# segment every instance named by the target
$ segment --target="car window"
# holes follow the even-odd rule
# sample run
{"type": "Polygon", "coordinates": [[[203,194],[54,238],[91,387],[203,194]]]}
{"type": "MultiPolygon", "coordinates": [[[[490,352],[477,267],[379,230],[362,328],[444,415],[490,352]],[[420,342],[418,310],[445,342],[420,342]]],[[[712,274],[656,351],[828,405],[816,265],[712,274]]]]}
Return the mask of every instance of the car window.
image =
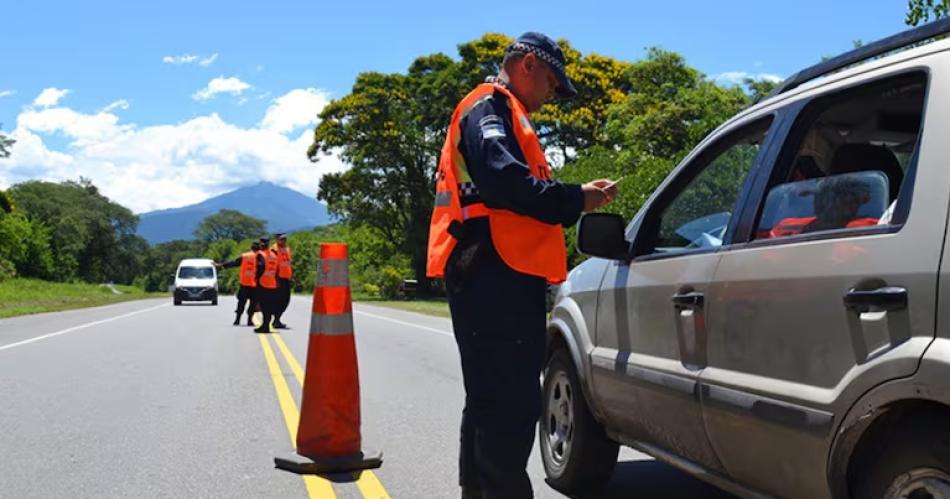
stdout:
{"type": "Polygon", "coordinates": [[[178,276],[180,278],[196,278],[201,279],[212,278],[214,277],[213,270],[211,267],[181,267],[178,276]]]}
{"type": "Polygon", "coordinates": [[[723,240],[745,180],[754,163],[771,121],[769,117],[711,147],[712,154],[695,166],[687,166],[683,173],[695,175],[686,185],[666,206],[659,215],[658,231],[653,253],[665,253],[677,251],[717,248],[723,244],[723,240]]]}
{"type": "Polygon", "coordinates": [[[889,203],[889,179],[880,171],[863,172],[843,174],[781,184],[770,191],[767,197],[757,234],[758,238],[771,238],[827,230],[873,226],[878,224],[889,203]]]}
{"type": "Polygon", "coordinates": [[[894,225],[904,222],[895,218],[895,212],[915,150],[921,126],[926,88],[926,74],[910,73],[817,99],[804,108],[792,129],[777,161],[770,188],[760,208],[754,239],[773,239],[811,232],[865,228],[876,225],[894,225]]]}

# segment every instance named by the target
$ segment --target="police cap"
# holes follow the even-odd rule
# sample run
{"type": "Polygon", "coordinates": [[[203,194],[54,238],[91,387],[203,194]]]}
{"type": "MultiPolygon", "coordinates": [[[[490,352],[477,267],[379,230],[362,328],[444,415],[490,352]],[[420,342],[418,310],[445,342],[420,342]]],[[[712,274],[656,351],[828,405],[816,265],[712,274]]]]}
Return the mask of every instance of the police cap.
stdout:
{"type": "Polygon", "coordinates": [[[557,90],[558,96],[563,99],[570,99],[575,97],[578,92],[567,76],[565,70],[566,60],[559,46],[552,39],[541,33],[535,32],[527,32],[518,37],[512,44],[507,47],[506,52],[532,53],[550,66],[556,76],[559,83],[557,90]]]}

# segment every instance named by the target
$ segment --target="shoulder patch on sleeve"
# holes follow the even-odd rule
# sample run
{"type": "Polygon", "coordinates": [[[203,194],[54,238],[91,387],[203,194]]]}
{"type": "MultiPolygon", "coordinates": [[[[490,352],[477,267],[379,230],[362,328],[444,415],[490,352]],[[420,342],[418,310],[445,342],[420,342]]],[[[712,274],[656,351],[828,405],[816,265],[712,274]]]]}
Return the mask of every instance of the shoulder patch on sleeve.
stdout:
{"type": "Polygon", "coordinates": [[[502,138],[506,136],[504,128],[504,122],[500,116],[494,114],[490,114],[481,118],[478,123],[483,139],[498,138],[502,138]]]}

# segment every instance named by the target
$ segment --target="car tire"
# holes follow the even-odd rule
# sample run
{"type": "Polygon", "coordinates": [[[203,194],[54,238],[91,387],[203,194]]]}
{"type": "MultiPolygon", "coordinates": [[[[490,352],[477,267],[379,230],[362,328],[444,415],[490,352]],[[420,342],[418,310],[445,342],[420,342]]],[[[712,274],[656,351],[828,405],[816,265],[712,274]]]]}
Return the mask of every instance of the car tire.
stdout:
{"type": "Polygon", "coordinates": [[[850,486],[853,499],[937,498],[950,497],[950,431],[946,426],[946,416],[935,411],[908,419],[900,419],[897,424],[888,429],[887,439],[873,449],[866,449],[865,456],[858,456],[859,462],[856,469],[850,473],[850,486]]]}
{"type": "Polygon", "coordinates": [[[176,298],[173,299],[173,302],[175,306],[178,306],[182,304],[182,300],[176,297],[176,298]]]}
{"type": "Polygon", "coordinates": [[[611,476],[617,460],[619,445],[607,436],[602,426],[595,420],[588,407],[575,368],[565,348],[560,348],[549,358],[544,375],[542,413],[539,428],[539,444],[548,485],[567,494],[586,493],[596,493],[605,487],[611,476]]]}
{"type": "Polygon", "coordinates": [[[213,306],[217,306],[218,302],[217,296],[216,295],[213,299],[212,297],[211,304],[213,306]]]}

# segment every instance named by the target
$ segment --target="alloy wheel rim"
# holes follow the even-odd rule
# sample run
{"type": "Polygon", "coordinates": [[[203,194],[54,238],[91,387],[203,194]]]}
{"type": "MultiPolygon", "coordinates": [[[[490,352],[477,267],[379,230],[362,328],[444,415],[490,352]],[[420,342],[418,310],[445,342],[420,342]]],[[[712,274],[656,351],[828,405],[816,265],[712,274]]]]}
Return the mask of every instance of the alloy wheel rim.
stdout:
{"type": "Polygon", "coordinates": [[[888,499],[934,499],[950,497],[950,475],[940,470],[929,468],[922,468],[913,470],[898,477],[888,489],[884,496],[888,499]]]}
{"type": "Polygon", "coordinates": [[[566,372],[558,371],[548,386],[547,401],[547,410],[545,415],[546,429],[546,446],[553,465],[558,469],[563,468],[569,457],[572,447],[574,431],[574,422],[573,403],[574,391],[566,372]]]}

